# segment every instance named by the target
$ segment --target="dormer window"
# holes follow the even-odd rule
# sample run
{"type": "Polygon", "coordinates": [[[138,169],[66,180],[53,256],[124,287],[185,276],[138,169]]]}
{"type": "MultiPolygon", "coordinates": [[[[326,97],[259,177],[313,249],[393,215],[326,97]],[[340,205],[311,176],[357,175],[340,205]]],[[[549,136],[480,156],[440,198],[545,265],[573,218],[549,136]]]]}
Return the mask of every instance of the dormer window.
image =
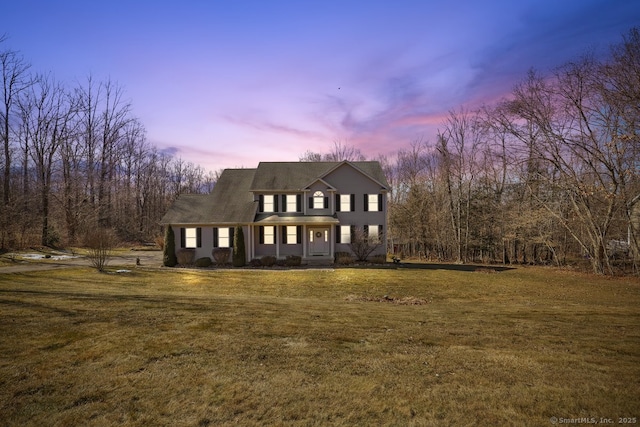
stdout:
{"type": "Polygon", "coordinates": [[[324,195],[322,191],[316,191],[313,195],[313,209],[322,209],[324,206],[324,195]]]}
{"type": "Polygon", "coordinates": [[[314,191],[313,196],[309,198],[310,206],[313,209],[324,209],[328,208],[328,197],[325,197],[323,192],[321,191],[314,191]]]}

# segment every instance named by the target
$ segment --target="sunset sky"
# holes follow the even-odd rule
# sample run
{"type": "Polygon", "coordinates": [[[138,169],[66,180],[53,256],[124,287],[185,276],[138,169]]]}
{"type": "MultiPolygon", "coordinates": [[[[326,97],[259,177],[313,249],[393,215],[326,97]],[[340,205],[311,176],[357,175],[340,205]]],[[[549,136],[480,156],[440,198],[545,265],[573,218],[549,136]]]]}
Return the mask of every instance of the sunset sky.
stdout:
{"type": "Polygon", "coordinates": [[[210,170],[231,167],[255,167],[259,161],[296,161],[307,150],[327,152],[336,140],[357,147],[369,157],[392,153],[418,139],[431,141],[450,109],[471,108],[500,99],[532,68],[545,72],[590,50],[603,54],[635,25],[640,27],[640,0],[507,0],[493,1],[419,0],[343,0],[163,1],[129,0],[91,1],[5,0],[0,8],[0,33],[10,38],[2,45],[20,51],[37,72],[51,71],[55,77],[70,84],[92,75],[99,80],[109,77],[123,86],[153,145],[210,170]]]}

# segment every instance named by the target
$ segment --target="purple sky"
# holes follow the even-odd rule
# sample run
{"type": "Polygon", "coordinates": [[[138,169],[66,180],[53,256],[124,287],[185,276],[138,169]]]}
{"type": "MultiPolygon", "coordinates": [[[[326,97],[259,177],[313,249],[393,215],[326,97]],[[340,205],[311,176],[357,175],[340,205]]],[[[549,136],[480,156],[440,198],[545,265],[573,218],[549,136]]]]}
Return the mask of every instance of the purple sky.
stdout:
{"type": "Polygon", "coordinates": [[[10,37],[4,46],[20,51],[36,71],[51,71],[58,79],[71,83],[85,80],[90,73],[99,80],[109,77],[123,86],[147,132],[150,143],[212,171],[227,167],[255,167],[259,161],[295,161],[307,150],[327,152],[336,140],[359,148],[369,157],[393,153],[417,139],[432,140],[443,119],[451,109],[472,108],[502,98],[532,67],[544,72],[589,50],[604,54],[612,43],[618,43],[631,27],[640,25],[640,0],[506,0],[492,1],[420,0],[286,0],[185,0],[181,1],[143,0],[78,1],[22,0],[4,1],[0,9],[0,33],[10,37]]]}

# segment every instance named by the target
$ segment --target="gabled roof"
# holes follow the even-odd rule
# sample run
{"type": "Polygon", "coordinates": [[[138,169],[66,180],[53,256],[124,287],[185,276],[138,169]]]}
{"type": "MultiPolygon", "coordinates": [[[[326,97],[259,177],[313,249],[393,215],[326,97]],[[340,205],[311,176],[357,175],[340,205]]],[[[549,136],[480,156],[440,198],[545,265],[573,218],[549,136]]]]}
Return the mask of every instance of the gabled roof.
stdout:
{"type": "Polygon", "coordinates": [[[361,162],[262,162],[259,164],[250,187],[250,191],[299,191],[318,179],[322,178],[342,164],[349,164],[372,179],[378,182],[382,186],[386,188],[389,187],[379,162],[375,161],[363,161],[361,162]]]}
{"type": "MultiPolygon", "coordinates": [[[[179,225],[225,224],[231,225],[252,223],[256,218],[258,204],[254,199],[252,192],[302,191],[313,183],[323,179],[337,168],[344,164],[348,165],[381,185],[385,189],[389,187],[379,162],[344,162],[261,162],[257,169],[227,169],[223,171],[211,194],[184,194],[179,197],[160,221],[164,225],[170,224],[179,225]]],[[[309,220],[328,222],[326,218],[309,220]]]]}
{"type": "Polygon", "coordinates": [[[328,190],[336,190],[336,188],[321,178],[317,178],[302,187],[304,189],[306,189],[310,187],[316,183],[320,183],[322,185],[326,186],[328,190]]]}
{"type": "Polygon", "coordinates": [[[255,169],[225,169],[219,178],[211,194],[198,195],[188,194],[180,195],[162,219],[160,224],[233,224],[254,222],[257,206],[250,191],[250,185],[254,177],[255,169]]]}

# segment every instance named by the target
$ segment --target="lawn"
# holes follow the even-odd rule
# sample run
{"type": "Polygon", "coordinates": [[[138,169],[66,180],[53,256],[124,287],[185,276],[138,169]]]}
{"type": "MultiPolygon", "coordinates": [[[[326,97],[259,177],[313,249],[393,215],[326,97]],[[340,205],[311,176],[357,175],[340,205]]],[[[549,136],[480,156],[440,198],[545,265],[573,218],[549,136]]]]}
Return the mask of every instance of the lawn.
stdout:
{"type": "Polygon", "coordinates": [[[103,274],[84,267],[52,271],[0,275],[0,425],[132,425],[136,426],[313,425],[351,426],[396,425],[551,425],[551,419],[610,418],[616,425],[621,417],[640,419],[640,283],[638,279],[606,278],[544,268],[521,268],[495,273],[433,269],[360,269],[269,271],[136,269],[124,274],[103,274]]]}

